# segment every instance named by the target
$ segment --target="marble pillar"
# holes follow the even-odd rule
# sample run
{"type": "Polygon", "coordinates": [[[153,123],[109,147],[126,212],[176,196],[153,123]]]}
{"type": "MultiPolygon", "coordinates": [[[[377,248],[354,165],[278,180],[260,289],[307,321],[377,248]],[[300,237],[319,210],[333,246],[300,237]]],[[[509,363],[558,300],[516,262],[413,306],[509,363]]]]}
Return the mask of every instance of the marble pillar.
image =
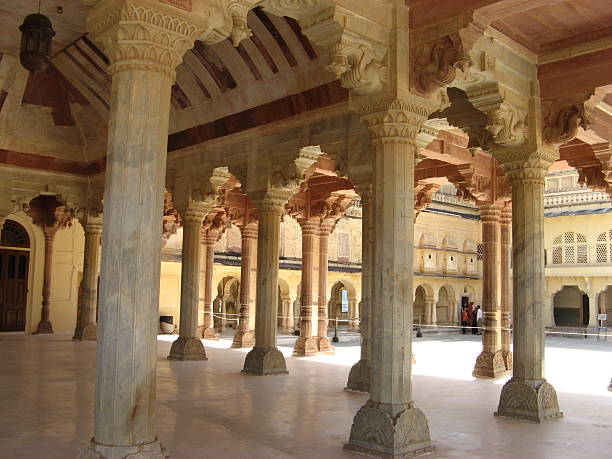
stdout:
{"type": "Polygon", "coordinates": [[[95,341],[97,338],[97,317],[98,295],[98,275],[100,247],[102,228],[102,218],[88,218],[83,224],[85,236],[82,290],[82,298],[78,307],[80,310],[77,314],[77,322],[73,339],[84,341],[95,341]]]}
{"type": "Polygon", "coordinates": [[[506,370],[510,373],[512,369],[511,335],[510,331],[511,325],[511,314],[512,308],[510,295],[511,283],[510,275],[511,247],[511,236],[512,214],[511,206],[507,204],[502,208],[500,219],[501,254],[500,258],[501,274],[500,302],[501,318],[501,346],[506,370]]]}
{"type": "Polygon", "coordinates": [[[371,199],[372,191],[372,185],[366,185],[359,188],[359,193],[361,198],[362,210],[362,272],[361,279],[362,293],[360,306],[360,338],[361,340],[360,359],[350,370],[347,382],[346,389],[353,391],[368,393],[370,388],[371,362],[371,329],[370,327],[372,306],[371,308],[372,255],[373,204],[371,199]]]}
{"type": "Polygon", "coordinates": [[[241,250],[240,305],[238,329],[235,334],[233,339],[232,348],[246,348],[253,347],[255,343],[255,308],[256,286],[257,258],[257,223],[251,223],[251,224],[240,226],[242,243],[241,250]]]}
{"type": "Polygon", "coordinates": [[[480,205],[480,213],[482,232],[483,256],[483,292],[482,296],[483,322],[482,343],[483,349],[477,358],[473,372],[473,377],[486,378],[497,378],[508,374],[501,345],[501,308],[500,304],[501,296],[501,227],[500,223],[501,207],[495,204],[480,205]]]}
{"type": "Polygon", "coordinates": [[[317,262],[317,233],[319,229],[319,225],[313,221],[308,219],[301,219],[299,221],[302,231],[302,254],[300,316],[300,335],[296,341],[294,348],[293,355],[298,356],[311,356],[317,354],[318,350],[318,337],[313,335],[314,324],[313,313],[314,308],[318,306],[318,285],[319,278],[315,270],[317,262]]]}
{"type": "Polygon", "coordinates": [[[328,249],[329,235],[332,228],[327,225],[322,224],[319,230],[318,238],[319,240],[319,261],[318,266],[319,270],[318,289],[318,315],[317,338],[317,344],[319,353],[331,355],[335,353],[335,349],[327,335],[328,322],[327,311],[328,297],[327,299],[328,281],[328,249]]]}
{"type": "Polygon", "coordinates": [[[205,349],[198,332],[198,324],[200,251],[202,246],[200,242],[202,223],[210,207],[200,203],[192,203],[189,207],[179,209],[183,224],[183,235],[181,277],[180,314],[179,336],[172,344],[168,359],[184,361],[207,360],[205,349]]]}
{"type": "Polygon", "coordinates": [[[374,236],[372,276],[371,359],[370,398],[354,417],[347,448],[390,457],[399,457],[418,454],[432,449],[427,418],[412,400],[411,380],[413,311],[414,191],[414,171],[416,150],[416,135],[430,110],[421,105],[416,97],[376,104],[362,109],[362,118],[368,126],[375,150],[373,202],[374,206],[374,236]]]}
{"type": "Polygon", "coordinates": [[[52,272],[53,250],[54,240],[57,230],[56,228],[48,227],[43,228],[45,245],[44,248],[45,253],[44,262],[42,296],[41,319],[37,327],[36,334],[54,334],[50,318],[50,299],[52,272]]]}
{"type": "Polygon", "coordinates": [[[180,21],[171,15],[181,10],[160,4],[154,14],[142,15],[142,9],[123,1],[100,3],[88,16],[88,30],[92,39],[104,44],[106,53],[110,60],[109,72],[112,79],[105,178],[101,274],[96,373],[95,419],[94,436],[89,447],[79,453],[80,458],[129,459],[164,458],[165,453],[155,433],[157,334],[159,327],[159,298],[163,210],[171,88],[176,76],[175,69],[201,32],[201,27],[186,22],[198,19],[181,13],[180,21]]]}
{"type": "MultiPolygon", "coordinates": [[[[545,182],[545,176],[553,154],[538,151],[523,159],[502,163],[510,180],[512,191],[513,304],[513,376],[502,388],[498,409],[496,415],[510,416],[532,420],[539,422],[561,416],[555,389],[544,378],[545,335],[544,330],[544,298],[546,287],[544,272],[544,214],[543,197],[545,182]]],[[[522,152],[518,152],[515,156],[520,156],[522,152]]]]}
{"type": "Polygon", "coordinates": [[[430,317],[429,322],[430,325],[435,326],[437,325],[437,303],[431,302],[426,301],[426,306],[429,302],[430,305],[430,309],[431,313],[430,317]]]}
{"type": "Polygon", "coordinates": [[[257,275],[255,339],[254,348],[247,354],[244,364],[243,372],[248,374],[261,375],[287,374],[286,365],[284,357],[277,347],[277,328],[276,323],[278,292],[278,280],[280,237],[280,223],[284,210],[284,206],[290,196],[280,192],[268,192],[262,195],[253,196],[252,201],[256,204],[258,211],[258,222],[257,275]]]}
{"type": "Polygon", "coordinates": [[[219,337],[214,329],[213,310],[213,281],[214,259],[214,245],[216,241],[216,231],[212,235],[210,230],[205,230],[202,236],[202,240],[204,255],[205,266],[204,287],[204,315],[202,331],[202,336],[204,339],[217,340],[219,337]]]}
{"type": "Polygon", "coordinates": [[[599,294],[597,293],[591,292],[588,294],[589,302],[589,320],[588,327],[596,330],[598,326],[598,322],[597,318],[599,306],[598,308],[598,300],[599,294]]]}

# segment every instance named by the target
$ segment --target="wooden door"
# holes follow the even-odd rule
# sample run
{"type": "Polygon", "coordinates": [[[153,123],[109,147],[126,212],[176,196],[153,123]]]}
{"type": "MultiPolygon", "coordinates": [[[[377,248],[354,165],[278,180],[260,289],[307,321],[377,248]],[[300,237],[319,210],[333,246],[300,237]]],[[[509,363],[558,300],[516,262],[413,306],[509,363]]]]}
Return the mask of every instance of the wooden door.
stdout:
{"type": "Polygon", "coordinates": [[[0,252],[0,331],[25,331],[25,322],[27,298],[29,252],[3,249],[0,252]]]}

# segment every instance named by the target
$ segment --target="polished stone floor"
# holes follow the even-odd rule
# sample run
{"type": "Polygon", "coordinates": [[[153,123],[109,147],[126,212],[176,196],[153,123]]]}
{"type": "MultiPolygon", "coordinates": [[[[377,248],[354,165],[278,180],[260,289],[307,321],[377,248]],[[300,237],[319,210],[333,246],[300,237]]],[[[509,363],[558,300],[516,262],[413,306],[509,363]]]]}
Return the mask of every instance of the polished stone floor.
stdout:
{"type": "MultiPolygon", "coordinates": [[[[336,356],[286,359],[290,375],[265,377],[245,376],[240,373],[245,351],[229,349],[230,340],[205,341],[209,358],[208,362],[170,362],[165,359],[173,336],[160,337],[159,344],[157,429],[160,438],[174,458],[342,458],[361,457],[343,450],[342,445],[347,439],[353,415],[366,399],[366,395],[344,392],[344,387],[349,368],[358,357],[357,335],[342,333],[336,356]]],[[[565,414],[564,419],[541,425],[493,416],[503,380],[483,381],[471,379],[472,366],[480,348],[479,336],[429,335],[415,341],[414,400],[427,415],[436,452],[427,456],[439,458],[612,458],[612,394],[606,391],[612,371],[612,344],[580,339],[552,338],[547,339],[547,378],[558,389],[560,404],[565,414]]],[[[57,459],[73,458],[92,435],[95,343],[72,342],[68,336],[0,336],[0,458],[57,459]]],[[[290,355],[294,337],[284,336],[279,340],[286,356],[290,355]]]]}

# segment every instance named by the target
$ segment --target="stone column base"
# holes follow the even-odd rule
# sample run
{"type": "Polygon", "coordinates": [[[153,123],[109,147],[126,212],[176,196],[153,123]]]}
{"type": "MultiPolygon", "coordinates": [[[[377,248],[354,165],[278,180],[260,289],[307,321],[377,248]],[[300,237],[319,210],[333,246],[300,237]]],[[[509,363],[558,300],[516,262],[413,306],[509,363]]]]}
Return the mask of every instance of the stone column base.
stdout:
{"type": "Polygon", "coordinates": [[[506,367],[508,371],[508,372],[512,372],[513,366],[513,355],[511,351],[503,351],[504,359],[506,367]]]}
{"type": "Polygon", "coordinates": [[[128,446],[121,446],[103,445],[95,442],[95,439],[92,438],[90,446],[84,449],[78,454],[77,459],[123,459],[127,457],[135,459],[166,459],[170,457],[157,439],[154,442],[142,445],[128,446]]]}
{"type": "Polygon", "coordinates": [[[346,390],[365,393],[369,393],[371,368],[368,362],[362,361],[364,360],[360,360],[355,364],[354,364],[349,373],[349,376],[347,382],[346,390]]]}
{"type": "Polygon", "coordinates": [[[501,350],[492,354],[486,351],[482,351],[480,355],[477,358],[474,369],[472,373],[473,376],[479,378],[498,378],[510,374],[511,370],[509,371],[506,366],[506,362],[502,351],[501,350]]]}
{"type": "Polygon", "coordinates": [[[52,325],[50,321],[42,321],[38,324],[36,333],[39,334],[52,334],[54,333],[52,327],[52,325]]]}
{"type": "Polygon", "coordinates": [[[199,338],[191,337],[185,337],[179,336],[172,344],[170,352],[167,358],[170,360],[189,361],[198,361],[207,360],[204,346],[199,338]]]}
{"type": "Polygon", "coordinates": [[[541,422],[555,418],[562,417],[563,413],[559,409],[557,395],[554,387],[544,380],[528,381],[512,378],[503,386],[496,416],[507,416],[541,422]]]}
{"type": "Polygon", "coordinates": [[[97,324],[88,324],[84,326],[80,325],[76,327],[75,334],[72,339],[74,340],[87,341],[97,341],[97,324]]]}
{"type": "Polygon", "coordinates": [[[254,347],[255,343],[255,335],[254,330],[250,330],[245,332],[237,331],[234,336],[231,348],[249,348],[254,347]]]}
{"type": "Polygon", "coordinates": [[[351,450],[381,457],[395,458],[400,457],[409,457],[433,451],[427,419],[420,409],[416,408],[413,403],[408,403],[400,413],[393,417],[384,409],[382,405],[368,400],[364,406],[358,411],[353,420],[349,441],[345,448],[351,450]]]}
{"type": "Polygon", "coordinates": [[[202,335],[203,339],[214,340],[218,340],[219,336],[216,332],[214,328],[210,327],[206,328],[203,328],[202,333],[202,335]]]}
{"type": "Polygon", "coordinates": [[[246,356],[243,371],[241,372],[256,375],[267,375],[288,374],[284,357],[282,353],[277,348],[271,348],[267,349],[254,347],[246,356]]]}
{"type": "Polygon", "coordinates": [[[313,336],[305,337],[300,335],[296,341],[294,348],[293,355],[296,356],[313,356],[317,354],[319,349],[318,346],[318,338],[313,336]]]}
{"type": "Polygon", "coordinates": [[[319,354],[335,355],[335,347],[331,344],[331,340],[327,337],[320,337],[319,336],[317,345],[318,349],[319,354]]]}

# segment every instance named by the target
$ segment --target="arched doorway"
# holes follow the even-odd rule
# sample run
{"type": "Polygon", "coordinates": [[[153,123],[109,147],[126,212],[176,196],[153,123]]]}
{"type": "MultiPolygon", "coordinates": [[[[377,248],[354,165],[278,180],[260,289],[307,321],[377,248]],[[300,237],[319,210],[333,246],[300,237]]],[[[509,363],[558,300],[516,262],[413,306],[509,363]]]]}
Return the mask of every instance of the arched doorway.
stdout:
{"type": "Polygon", "coordinates": [[[347,325],[351,329],[357,329],[359,321],[359,314],[355,290],[353,286],[349,282],[341,281],[337,281],[332,287],[328,304],[329,327],[333,328],[338,320],[338,326],[347,325]]]}
{"type": "Polygon", "coordinates": [[[426,298],[426,294],[425,289],[421,286],[417,286],[415,293],[414,303],[413,309],[414,323],[420,325],[425,323],[426,298]]]}
{"type": "Polygon", "coordinates": [[[588,326],[589,320],[589,299],[588,295],[582,292],[576,285],[572,286],[565,286],[555,294],[554,301],[554,321],[556,326],[563,327],[579,327],[588,326]]]}
{"type": "Polygon", "coordinates": [[[15,331],[25,331],[30,250],[30,240],[26,229],[15,221],[6,219],[0,238],[0,332],[15,331]]]}
{"type": "Polygon", "coordinates": [[[240,283],[238,279],[232,276],[227,276],[221,280],[218,286],[218,294],[213,302],[214,326],[222,332],[227,328],[237,328],[238,324],[240,297],[240,283]]]}
{"type": "Polygon", "coordinates": [[[436,304],[436,308],[437,324],[452,324],[452,319],[454,316],[454,306],[455,298],[453,290],[448,286],[444,286],[439,289],[438,295],[438,300],[436,304]]]}
{"type": "Polygon", "coordinates": [[[277,312],[277,326],[286,331],[293,327],[293,307],[291,302],[289,284],[283,279],[279,277],[277,312]]]}

